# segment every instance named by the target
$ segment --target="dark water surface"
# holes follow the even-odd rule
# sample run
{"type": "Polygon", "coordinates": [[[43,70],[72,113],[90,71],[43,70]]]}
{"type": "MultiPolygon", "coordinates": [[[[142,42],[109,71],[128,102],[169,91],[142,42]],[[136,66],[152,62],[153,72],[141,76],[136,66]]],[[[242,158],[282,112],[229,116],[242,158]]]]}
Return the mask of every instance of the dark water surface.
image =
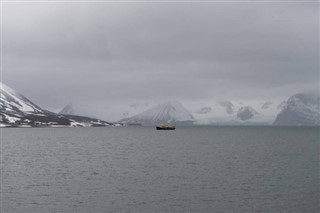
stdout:
{"type": "Polygon", "coordinates": [[[1,213],[40,213],[55,212],[59,213],[134,212],[141,213],[164,212],[260,212],[315,213],[319,211],[319,128],[232,127],[190,127],[178,128],[174,131],[157,131],[153,128],[137,127],[119,127],[117,128],[65,128],[21,129],[2,129],[1,148],[2,167],[1,202],[1,213]]]}

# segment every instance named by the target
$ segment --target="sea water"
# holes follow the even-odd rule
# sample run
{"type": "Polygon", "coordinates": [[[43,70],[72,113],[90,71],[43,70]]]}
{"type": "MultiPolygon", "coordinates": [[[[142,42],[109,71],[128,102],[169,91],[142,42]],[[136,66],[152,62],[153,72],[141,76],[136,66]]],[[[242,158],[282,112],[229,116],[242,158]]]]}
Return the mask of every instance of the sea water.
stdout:
{"type": "Polygon", "coordinates": [[[68,213],[77,212],[81,213],[124,212],[151,213],[156,212],[263,212],[314,213],[319,211],[319,128],[269,127],[179,127],[174,131],[158,131],[150,127],[111,127],[107,128],[32,128],[2,129],[1,142],[1,213],[42,213],[51,212],[68,213]]]}

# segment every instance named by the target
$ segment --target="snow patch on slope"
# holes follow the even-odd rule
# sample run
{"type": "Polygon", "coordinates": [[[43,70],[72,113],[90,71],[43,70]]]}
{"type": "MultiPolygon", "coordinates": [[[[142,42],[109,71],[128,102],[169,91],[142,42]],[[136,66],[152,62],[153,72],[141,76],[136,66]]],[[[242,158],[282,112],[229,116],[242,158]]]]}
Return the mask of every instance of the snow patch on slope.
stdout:
{"type": "Polygon", "coordinates": [[[168,102],[160,104],[148,110],[134,116],[126,119],[123,119],[119,122],[128,123],[126,124],[135,123],[139,123],[143,125],[156,125],[162,123],[173,123],[178,124],[178,123],[182,124],[193,123],[194,119],[194,118],[188,110],[186,110],[184,106],[180,103],[176,101],[168,101],[168,102]]]}
{"type": "Polygon", "coordinates": [[[210,103],[199,103],[193,107],[194,110],[192,111],[194,115],[196,120],[196,124],[205,125],[242,125],[249,124],[251,125],[255,123],[259,125],[271,125],[273,122],[276,116],[280,111],[281,109],[276,107],[283,100],[272,100],[274,101],[258,100],[253,101],[243,100],[221,101],[217,100],[210,103]],[[203,107],[209,107],[212,109],[205,114],[203,113],[199,113],[203,107]],[[250,116],[245,116],[246,119],[242,116],[239,117],[238,115],[244,115],[243,110],[247,111],[248,114],[253,114],[250,116]],[[247,110],[250,108],[252,110],[247,110]],[[252,113],[248,112],[252,111],[252,113]]]}
{"type": "Polygon", "coordinates": [[[0,98],[0,107],[6,110],[12,111],[16,111],[18,110],[24,112],[42,112],[42,109],[34,104],[26,98],[17,92],[6,85],[4,83],[0,82],[1,97],[0,98]]]}
{"type": "Polygon", "coordinates": [[[304,93],[299,93],[294,95],[290,97],[281,111],[277,116],[274,122],[274,125],[280,125],[309,126],[315,126],[313,125],[320,126],[320,97],[318,92],[306,92],[304,93]]]}
{"type": "Polygon", "coordinates": [[[33,103],[25,97],[19,93],[4,84],[0,81],[1,85],[0,108],[1,117],[0,118],[0,127],[58,127],[81,126],[111,126],[114,124],[100,120],[85,117],[65,115],[59,115],[42,109],[33,103]]]}

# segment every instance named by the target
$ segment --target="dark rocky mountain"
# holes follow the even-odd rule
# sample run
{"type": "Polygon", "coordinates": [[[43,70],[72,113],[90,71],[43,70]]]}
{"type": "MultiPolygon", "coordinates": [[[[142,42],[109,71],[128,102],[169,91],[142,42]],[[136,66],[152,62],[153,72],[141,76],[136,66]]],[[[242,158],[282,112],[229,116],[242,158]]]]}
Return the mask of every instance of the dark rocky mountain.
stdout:
{"type": "Polygon", "coordinates": [[[0,127],[72,127],[103,126],[111,126],[115,124],[113,124],[102,120],[79,116],[65,115],[60,115],[43,109],[32,102],[24,96],[2,83],[1,84],[0,111],[1,115],[0,120],[0,127]]]}
{"type": "Polygon", "coordinates": [[[244,120],[248,120],[252,118],[257,114],[259,113],[252,107],[250,106],[244,106],[239,109],[237,113],[237,117],[241,120],[246,121],[244,120]]]}
{"type": "Polygon", "coordinates": [[[320,95],[316,92],[309,92],[307,93],[302,93],[296,94],[290,97],[281,111],[277,116],[273,124],[275,125],[290,126],[320,126],[320,95]]]}

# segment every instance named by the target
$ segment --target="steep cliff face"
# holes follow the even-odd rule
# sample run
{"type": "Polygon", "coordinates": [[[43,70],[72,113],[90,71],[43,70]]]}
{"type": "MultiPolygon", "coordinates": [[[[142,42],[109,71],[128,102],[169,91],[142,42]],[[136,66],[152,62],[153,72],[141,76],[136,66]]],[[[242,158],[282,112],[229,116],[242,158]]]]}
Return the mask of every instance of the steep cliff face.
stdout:
{"type": "Polygon", "coordinates": [[[274,125],[298,126],[320,126],[320,98],[318,92],[310,92],[308,93],[302,93],[296,94],[290,97],[287,101],[283,109],[277,116],[274,122],[274,125]]]}
{"type": "Polygon", "coordinates": [[[113,124],[101,120],[84,117],[77,116],[59,115],[48,111],[43,109],[32,102],[24,96],[1,82],[0,83],[0,111],[1,115],[0,120],[0,127],[57,127],[90,126],[108,126],[113,124]]]}

